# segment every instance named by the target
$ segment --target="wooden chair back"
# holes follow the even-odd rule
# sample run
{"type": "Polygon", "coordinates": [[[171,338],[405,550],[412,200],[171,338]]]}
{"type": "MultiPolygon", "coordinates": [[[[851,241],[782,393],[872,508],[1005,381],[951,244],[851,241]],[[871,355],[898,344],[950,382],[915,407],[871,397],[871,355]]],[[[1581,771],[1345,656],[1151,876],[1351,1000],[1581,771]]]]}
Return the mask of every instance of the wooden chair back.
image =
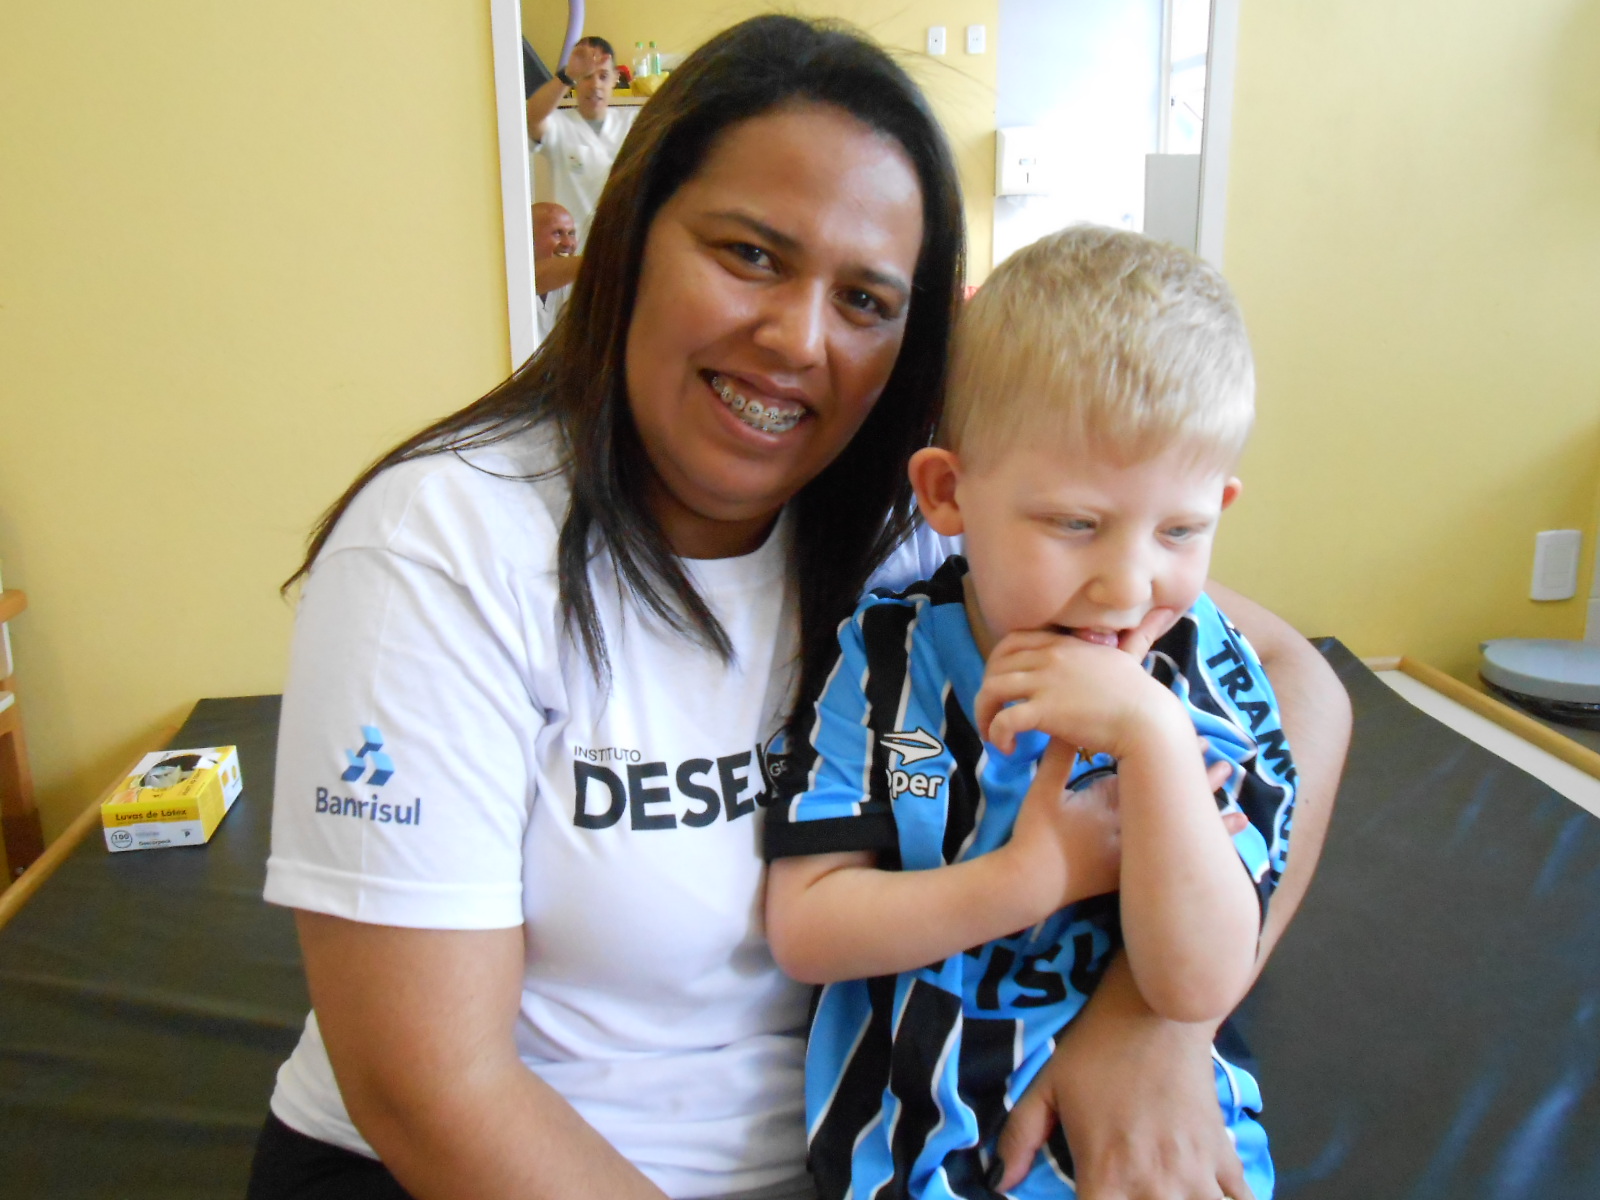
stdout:
{"type": "Polygon", "coordinates": [[[16,879],[44,851],[42,829],[34,798],[33,782],[27,756],[20,706],[14,686],[9,622],[27,608],[25,593],[17,590],[0,591],[0,827],[7,867],[6,882],[16,879]]]}

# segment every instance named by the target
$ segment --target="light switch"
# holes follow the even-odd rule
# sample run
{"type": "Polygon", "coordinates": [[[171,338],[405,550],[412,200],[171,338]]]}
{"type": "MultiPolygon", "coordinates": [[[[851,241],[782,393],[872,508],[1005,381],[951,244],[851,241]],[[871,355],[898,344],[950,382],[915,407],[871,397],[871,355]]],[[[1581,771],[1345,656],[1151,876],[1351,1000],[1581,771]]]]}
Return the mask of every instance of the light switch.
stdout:
{"type": "Polygon", "coordinates": [[[1565,600],[1576,595],[1581,536],[1579,530],[1552,530],[1537,533],[1533,576],[1530,591],[1530,599],[1542,601],[1565,600]]]}
{"type": "Polygon", "coordinates": [[[1049,167],[1050,137],[1043,128],[1032,126],[998,128],[996,132],[996,162],[995,175],[997,196],[1046,195],[1052,191],[1049,167]]]}
{"type": "Polygon", "coordinates": [[[966,26],[966,53],[970,55],[980,55],[986,52],[986,26],[979,24],[966,26]]]}
{"type": "Polygon", "coordinates": [[[941,56],[946,54],[946,28],[942,26],[933,26],[928,28],[927,37],[927,54],[941,56]]]}

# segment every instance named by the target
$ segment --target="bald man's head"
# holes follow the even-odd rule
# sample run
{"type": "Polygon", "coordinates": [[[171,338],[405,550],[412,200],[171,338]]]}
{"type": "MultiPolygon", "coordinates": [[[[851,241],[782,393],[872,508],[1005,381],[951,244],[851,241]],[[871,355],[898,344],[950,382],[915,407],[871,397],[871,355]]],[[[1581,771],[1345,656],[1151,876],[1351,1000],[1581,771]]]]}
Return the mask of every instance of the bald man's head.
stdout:
{"type": "Polygon", "coordinates": [[[577,240],[575,223],[571,215],[565,207],[553,202],[539,202],[532,205],[534,260],[576,254],[577,240]]]}

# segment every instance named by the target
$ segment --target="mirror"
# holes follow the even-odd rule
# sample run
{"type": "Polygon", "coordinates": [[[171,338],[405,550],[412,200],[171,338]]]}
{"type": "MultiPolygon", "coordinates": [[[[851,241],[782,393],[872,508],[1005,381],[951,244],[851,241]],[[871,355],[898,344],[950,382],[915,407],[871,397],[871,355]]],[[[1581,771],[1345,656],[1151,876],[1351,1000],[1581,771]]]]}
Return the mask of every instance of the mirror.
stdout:
{"type": "MultiPolygon", "coordinates": [[[[1140,230],[1190,246],[1220,265],[1239,0],[942,0],[909,13],[898,0],[811,0],[790,10],[818,16],[841,15],[898,51],[933,103],[955,146],[967,201],[972,282],[980,282],[993,263],[1048,232],[1080,220],[1140,230]],[[932,21],[946,19],[944,58],[924,54],[932,21]],[[984,32],[969,54],[970,22],[981,22],[984,32]]],[[[551,197],[553,187],[547,155],[530,156],[523,70],[524,40],[550,69],[556,68],[567,32],[569,0],[491,0],[512,362],[521,364],[537,345],[531,204],[551,197]]],[[[630,71],[653,49],[668,70],[711,32],[771,6],[712,0],[676,0],[669,6],[644,5],[635,0],[587,0],[582,32],[604,36],[630,71]]],[[[623,91],[612,98],[618,106],[648,103],[623,91]]]]}

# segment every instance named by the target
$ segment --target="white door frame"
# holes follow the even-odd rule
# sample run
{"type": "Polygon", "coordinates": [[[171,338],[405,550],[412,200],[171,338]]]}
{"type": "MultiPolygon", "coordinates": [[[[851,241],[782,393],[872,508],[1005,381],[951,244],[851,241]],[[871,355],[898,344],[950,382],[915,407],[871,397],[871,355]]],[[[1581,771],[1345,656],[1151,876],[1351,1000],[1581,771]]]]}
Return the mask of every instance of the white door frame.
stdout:
{"type": "Polygon", "coordinates": [[[1206,100],[1203,127],[1197,249],[1201,256],[1220,269],[1223,265],[1230,150],[1239,29],[1239,0],[1213,0],[1207,54],[1206,100]]]}
{"type": "Polygon", "coordinates": [[[527,125],[523,73],[520,0],[490,0],[500,171],[510,351],[513,370],[521,366],[536,349],[533,245],[527,125]]]}

